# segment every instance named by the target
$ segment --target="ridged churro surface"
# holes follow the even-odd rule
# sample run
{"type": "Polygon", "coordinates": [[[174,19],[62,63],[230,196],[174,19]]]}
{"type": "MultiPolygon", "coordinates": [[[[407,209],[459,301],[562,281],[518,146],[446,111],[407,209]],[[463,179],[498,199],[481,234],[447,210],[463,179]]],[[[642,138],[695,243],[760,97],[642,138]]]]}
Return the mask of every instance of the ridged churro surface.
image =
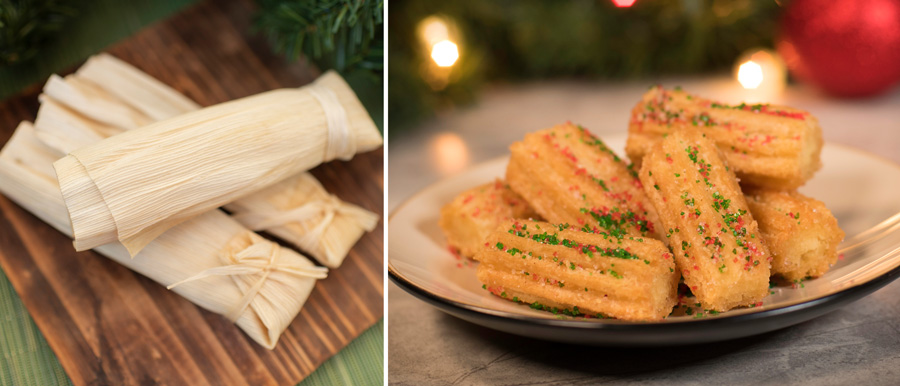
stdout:
{"type": "Polygon", "coordinates": [[[789,280],[801,280],[807,277],[817,277],[823,275],[838,259],[837,247],[844,237],[844,233],[839,227],[836,219],[823,203],[794,191],[786,192],[756,189],[747,191],[746,196],[751,213],[758,222],[760,231],[767,246],[773,257],[772,266],[772,275],[778,274],[789,280]]]}
{"type": "Polygon", "coordinates": [[[462,256],[471,257],[482,247],[488,234],[496,229],[502,223],[510,219],[526,219],[539,217],[523,199],[509,188],[502,180],[498,179],[493,182],[470,189],[460,194],[442,208],[439,224],[447,238],[450,246],[458,250],[462,256]]]}
{"type": "Polygon", "coordinates": [[[655,146],[644,158],[640,176],[648,196],[659,214],[662,227],[675,254],[676,262],[685,282],[705,308],[720,311],[758,303],[767,295],[770,272],[770,256],[762,241],[756,222],[753,218],[734,174],[721,158],[715,145],[704,137],[700,130],[684,129],[673,132],[655,146]]]}
{"type": "Polygon", "coordinates": [[[678,89],[666,90],[658,86],[650,89],[632,110],[626,147],[626,153],[635,164],[640,164],[641,160],[652,147],[666,136],[684,127],[696,128],[717,144],[728,163],[743,183],[763,187],[786,190],[801,186],[821,167],[820,154],[823,143],[821,129],[816,118],[807,112],[789,107],[766,104],[747,104],[729,105],[694,96],[678,89]]]}
{"type": "Polygon", "coordinates": [[[507,168],[506,178],[512,189],[523,197],[542,217],[550,222],[560,224],[566,223],[594,230],[628,233],[632,235],[658,237],[655,226],[658,219],[652,206],[648,202],[635,172],[600,140],[582,127],[568,123],[526,135],[524,140],[511,145],[511,158],[507,168]]]}
{"type": "Polygon", "coordinates": [[[587,233],[570,226],[531,221],[510,221],[488,236],[488,245],[475,256],[480,262],[477,272],[478,278],[491,293],[509,300],[530,304],[533,308],[575,315],[611,317],[628,320],[659,320],[669,315],[676,302],[676,292],[679,274],[675,269],[672,255],[661,241],[634,236],[614,236],[607,233],[587,233]]]}

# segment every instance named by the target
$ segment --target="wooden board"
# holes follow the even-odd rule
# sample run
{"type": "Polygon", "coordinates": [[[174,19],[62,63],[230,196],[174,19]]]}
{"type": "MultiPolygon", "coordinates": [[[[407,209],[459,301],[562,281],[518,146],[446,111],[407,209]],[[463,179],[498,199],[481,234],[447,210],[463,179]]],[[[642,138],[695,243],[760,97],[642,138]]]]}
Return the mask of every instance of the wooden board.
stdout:
{"type": "MultiPolygon", "coordinates": [[[[95,253],[74,251],[71,240],[0,195],[0,264],[72,381],[77,385],[114,384],[256,385],[297,383],[383,316],[383,221],[354,247],[344,264],[319,282],[302,311],[282,336],[275,350],[265,350],[246,337],[241,330],[219,315],[207,312],[159,285],[95,253]]],[[[227,0],[201,3],[106,50],[168,84],[204,106],[280,87],[297,87],[310,82],[319,72],[301,64],[288,65],[282,58],[271,55],[265,41],[248,36],[253,6],[250,0],[227,0]]],[[[311,171],[329,191],[348,201],[383,215],[383,154],[380,150],[357,156],[350,162],[330,162],[311,171]]],[[[33,86],[20,95],[0,103],[0,144],[7,142],[20,120],[34,120],[40,84],[33,86]]]]}

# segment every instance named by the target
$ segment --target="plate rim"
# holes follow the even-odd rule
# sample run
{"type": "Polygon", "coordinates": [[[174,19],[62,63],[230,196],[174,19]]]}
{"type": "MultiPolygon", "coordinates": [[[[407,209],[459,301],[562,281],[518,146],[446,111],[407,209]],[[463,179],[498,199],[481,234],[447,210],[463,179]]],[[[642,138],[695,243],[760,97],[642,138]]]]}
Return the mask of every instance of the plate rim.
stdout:
{"type": "MultiPolygon", "coordinates": [[[[628,331],[636,329],[649,330],[687,325],[701,327],[723,323],[730,324],[770,318],[825,306],[850,295],[859,295],[851,301],[857,300],[885,286],[900,277],[900,265],[867,281],[858,283],[828,295],[776,308],[738,314],[677,320],[667,320],[647,322],[624,321],[617,319],[602,319],[586,321],[582,318],[567,317],[562,319],[536,317],[459,302],[436,294],[424,288],[407,278],[395,268],[391,258],[390,247],[390,238],[388,234],[388,253],[387,270],[389,280],[405,291],[445,312],[451,312],[450,309],[459,310],[474,316],[499,319],[501,321],[558,328],[567,328],[594,331],[628,331]]],[[[388,224],[410,203],[445,181],[467,174],[480,167],[509,157],[509,154],[488,159],[468,167],[461,171],[432,182],[401,202],[388,216],[388,224]]],[[[886,157],[853,146],[827,141],[826,145],[840,148],[871,158],[900,171],[900,164],[886,157]]]]}
{"type": "Polygon", "coordinates": [[[854,301],[885,286],[900,277],[900,266],[870,280],[825,296],[782,307],[734,315],[726,315],[709,318],[705,317],[696,319],[646,322],[634,322],[615,319],[601,319],[588,321],[567,317],[563,319],[541,318],[477,306],[455,301],[435,294],[410,281],[401,274],[389,263],[388,270],[390,281],[407,292],[447,313],[450,308],[481,317],[502,319],[503,321],[550,327],[595,331],[622,331],[668,329],[679,326],[687,326],[700,328],[725,324],[745,323],[818,308],[852,295],[859,295],[854,301]]]}

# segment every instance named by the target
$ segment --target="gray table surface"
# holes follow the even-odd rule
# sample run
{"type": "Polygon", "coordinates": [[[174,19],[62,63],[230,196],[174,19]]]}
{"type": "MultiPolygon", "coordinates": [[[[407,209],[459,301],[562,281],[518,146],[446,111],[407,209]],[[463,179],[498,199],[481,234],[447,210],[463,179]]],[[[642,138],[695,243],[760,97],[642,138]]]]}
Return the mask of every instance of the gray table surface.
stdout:
{"type": "MultiPolygon", "coordinates": [[[[900,280],[844,308],[800,325],[753,337],[712,344],[665,348],[635,349],[565,345],[516,336],[484,328],[452,317],[422,302],[393,284],[389,284],[388,325],[388,367],[390,384],[405,385],[456,384],[469,385],[672,384],[705,384],[900,385],[900,280]]],[[[568,120],[585,125],[599,135],[625,132],[630,110],[650,82],[615,84],[565,82],[551,82],[520,85],[497,86],[484,92],[478,104],[443,113],[414,131],[389,135],[389,206],[392,210],[417,191],[442,178],[462,171],[474,164],[506,154],[508,145],[528,132],[568,120]]],[[[778,102],[809,110],[820,120],[827,141],[852,145],[900,163],[900,89],[874,99],[846,101],[827,98],[806,87],[789,87],[778,102]]],[[[660,82],[668,87],[679,85],[696,94],[728,100],[743,97],[728,78],[664,79],[660,82]]]]}

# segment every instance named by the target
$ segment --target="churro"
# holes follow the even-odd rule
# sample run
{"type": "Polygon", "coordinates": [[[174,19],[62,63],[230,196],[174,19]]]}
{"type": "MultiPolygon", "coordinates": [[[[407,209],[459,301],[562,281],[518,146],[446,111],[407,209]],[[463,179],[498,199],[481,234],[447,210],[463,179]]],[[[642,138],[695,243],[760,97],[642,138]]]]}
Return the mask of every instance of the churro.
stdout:
{"type": "Polygon", "coordinates": [[[582,127],[568,123],[526,135],[524,140],[510,145],[511,157],[507,168],[506,177],[511,188],[525,199],[542,217],[550,222],[560,224],[566,223],[592,230],[626,233],[630,235],[658,237],[655,226],[658,219],[654,209],[647,200],[636,172],[602,142],[582,127]]]}
{"type": "Polygon", "coordinates": [[[659,214],[662,227],[675,254],[676,263],[686,283],[706,309],[724,311],[739,306],[753,305],[761,301],[768,293],[771,257],[761,238],[757,223],[753,218],[734,174],[721,158],[715,145],[698,130],[687,128],[671,132],[663,141],[656,144],[644,158],[640,174],[646,193],[659,214]]]}
{"type": "Polygon", "coordinates": [[[746,198],[751,213],[758,222],[763,239],[772,255],[772,275],[778,274],[789,280],[802,280],[808,277],[817,277],[823,275],[838,259],[837,247],[844,237],[844,233],[838,226],[837,220],[822,202],[795,192],[783,192],[757,189],[746,192],[746,198]]]}
{"type": "Polygon", "coordinates": [[[816,118],[805,111],[788,107],[765,104],[747,104],[729,105],[694,96],[678,89],[666,90],[658,86],[650,89],[632,110],[626,152],[633,162],[640,164],[641,160],[652,147],[666,136],[684,127],[696,128],[702,132],[719,147],[724,157],[742,183],[774,189],[793,189],[804,184],[821,167],[820,154],[823,143],[821,129],[816,118]]]}
{"type": "Polygon", "coordinates": [[[606,233],[590,233],[581,231],[572,226],[530,221],[507,221],[505,227],[499,228],[490,234],[487,240],[489,247],[483,249],[475,256],[480,262],[477,272],[478,278],[490,292],[505,299],[528,304],[533,308],[576,316],[611,317],[627,320],[661,320],[671,312],[676,302],[679,274],[675,269],[672,254],[662,242],[648,238],[621,239],[606,233]]]}
{"type": "Polygon", "coordinates": [[[485,184],[468,190],[460,194],[441,209],[439,224],[447,238],[450,247],[456,249],[461,256],[471,257],[483,247],[487,235],[507,219],[526,219],[539,217],[523,199],[509,188],[502,180],[498,179],[491,183],[485,184]]]}

